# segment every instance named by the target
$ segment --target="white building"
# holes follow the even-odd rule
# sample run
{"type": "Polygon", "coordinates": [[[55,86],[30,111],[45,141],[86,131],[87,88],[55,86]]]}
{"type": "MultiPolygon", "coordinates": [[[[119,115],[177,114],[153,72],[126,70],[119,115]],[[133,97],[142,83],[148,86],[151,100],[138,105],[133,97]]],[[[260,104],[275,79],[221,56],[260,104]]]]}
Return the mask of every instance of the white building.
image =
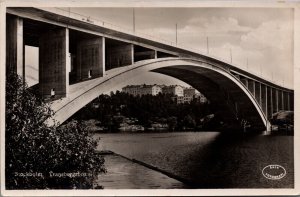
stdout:
{"type": "Polygon", "coordinates": [[[122,92],[124,92],[130,94],[134,96],[149,95],[156,95],[163,91],[162,90],[161,87],[155,84],[153,85],[149,85],[143,84],[145,85],[129,85],[125,87],[122,88],[122,92]]]}

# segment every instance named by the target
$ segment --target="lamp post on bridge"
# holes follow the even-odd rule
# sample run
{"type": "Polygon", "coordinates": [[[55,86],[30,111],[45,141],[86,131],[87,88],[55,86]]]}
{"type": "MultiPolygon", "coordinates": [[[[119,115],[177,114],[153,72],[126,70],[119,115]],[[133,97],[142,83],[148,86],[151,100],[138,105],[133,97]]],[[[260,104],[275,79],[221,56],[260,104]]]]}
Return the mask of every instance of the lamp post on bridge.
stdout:
{"type": "Polygon", "coordinates": [[[207,54],[209,54],[209,40],[207,35],[206,39],[207,43],[206,41],[207,45],[207,54]]]}
{"type": "Polygon", "coordinates": [[[232,65],[232,49],[230,47],[230,61],[232,65]]]}
{"type": "Polygon", "coordinates": [[[272,82],[274,82],[273,73],[272,71],[272,82]]]}
{"type": "Polygon", "coordinates": [[[133,33],[135,33],[135,8],[133,8],[133,33]]]}
{"type": "Polygon", "coordinates": [[[260,75],[262,78],[262,66],[260,64],[260,75]]]}
{"type": "Polygon", "coordinates": [[[177,47],[178,39],[178,28],[177,30],[178,27],[176,22],[176,28],[175,26],[176,30],[176,45],[177,47]]]}

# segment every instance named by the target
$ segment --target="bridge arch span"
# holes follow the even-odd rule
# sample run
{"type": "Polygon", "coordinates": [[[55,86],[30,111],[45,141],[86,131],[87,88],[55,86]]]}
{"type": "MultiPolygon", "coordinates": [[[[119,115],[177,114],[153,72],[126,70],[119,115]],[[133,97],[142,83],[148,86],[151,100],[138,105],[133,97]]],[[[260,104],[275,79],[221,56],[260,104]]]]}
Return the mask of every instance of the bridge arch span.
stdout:
{"type": "MultiPolygon", "coordinates": [[[[109,92],[112,87],[116,85],[127,85],[126,81],[140,73],[145,72],[155,72],[171,76],[183,81],[189,84],[204,94],[215,108],[217,108],[226,123],[236,123],[244,119],[251,123],[252,128],[258,131],[262,131],[268,128],[269,123],[259,104],[244,84],[240,81],[225,68],[221,66],[212,64],[204,60],[199,60],[188,58],[160,58],[162,59],[143,60],[132,65],[118,68],[108,71],[104,77],[95,79],[70,86],[70,94],[65,98],[52,102],[51,107],[55,113],[53,118],[61,124],[75,113],[102,93],[109,92]]],[[[48,120],[48,124],[53,124],[53,120],[48,120]]]]}

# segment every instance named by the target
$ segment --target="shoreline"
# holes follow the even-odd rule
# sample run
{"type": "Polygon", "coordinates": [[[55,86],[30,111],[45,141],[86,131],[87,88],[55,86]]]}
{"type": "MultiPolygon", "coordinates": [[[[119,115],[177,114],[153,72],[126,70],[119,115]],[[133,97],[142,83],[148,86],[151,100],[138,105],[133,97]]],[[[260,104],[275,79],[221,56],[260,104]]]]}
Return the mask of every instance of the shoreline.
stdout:
{"type": "Polygon", "coordinates": [[[142,161],[132,158],[127,157],[123,155],[119,154],[109,150],[104,150],[106,151],[99,151],[98,154],[103,156],[112,155],[116,156],[121,157],[129,161],[137,164],[147,168],[154,171],[158,172],[167,176],[170,178],[174,179],[181,182],[190,187],[190,189],[194,189],[198,188],[196,183],[193,183],[186,179],[182,177],[178,176],[177,175],[167,171],[159,168],[153,165],[148,164],[142,161]]]}

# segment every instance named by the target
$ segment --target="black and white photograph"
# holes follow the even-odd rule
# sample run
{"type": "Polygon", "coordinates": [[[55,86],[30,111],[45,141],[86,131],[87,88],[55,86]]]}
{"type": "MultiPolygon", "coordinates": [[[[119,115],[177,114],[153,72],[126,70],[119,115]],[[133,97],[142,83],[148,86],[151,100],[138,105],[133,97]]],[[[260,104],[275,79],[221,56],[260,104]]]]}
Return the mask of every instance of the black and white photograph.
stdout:
{"type": "Polygon", "coordinates": [[[269,2],[252,4],[246,1],[235,4],[229,1],[210,3],[206,1],[115,1],[66,1],[55,1],[1,1],[1,60],[1,192],[2,196],[55,195],[66,196],[75,195],[202,195],[209,191],[211,195],[243,194],[242,189],[252,195],[263,194],[299,194],[299,183],[297,175],[297,137],[299,142],[297,115],[297,85],[300,71],[299,52],[300,21],[299,2],[269,2]]]}

